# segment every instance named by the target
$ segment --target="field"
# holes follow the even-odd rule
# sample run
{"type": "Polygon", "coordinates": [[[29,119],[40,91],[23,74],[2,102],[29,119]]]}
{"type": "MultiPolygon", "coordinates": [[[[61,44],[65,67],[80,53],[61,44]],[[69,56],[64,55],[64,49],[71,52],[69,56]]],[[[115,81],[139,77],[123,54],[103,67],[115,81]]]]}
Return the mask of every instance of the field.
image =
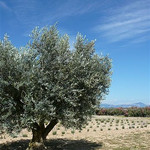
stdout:
{"type": "MultiPolygon", "coordinates": [[[[150,150],[150,118],[146,117],[137,117],[105,116],[93,116],[92,120],[84,127],[82,131],[64,129],[61,125],[58,124],[49,135],[47,140],[46,145],[48,149],[49,150],[51,146],[51,150],[150,150]]],[[[26,131],[27,130],[23,130],[18,136],[10,137],[7,135],[0,135],[0,150],[25,150],[28,145],[28,143],[31,138],[31,133],[26,131]]]]}

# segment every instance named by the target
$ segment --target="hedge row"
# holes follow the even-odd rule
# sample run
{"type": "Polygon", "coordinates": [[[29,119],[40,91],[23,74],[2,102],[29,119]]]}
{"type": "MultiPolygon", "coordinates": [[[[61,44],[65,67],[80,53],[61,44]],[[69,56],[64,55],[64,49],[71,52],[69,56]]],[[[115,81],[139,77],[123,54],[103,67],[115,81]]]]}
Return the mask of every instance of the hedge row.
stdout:
{"type": "Polygon", "coordinates": [[[137,107],[124,108],[120,107],[121,108],[101,108],[96,111],[96,114],[99,115],[113,115],[111,116],[118,115],[116,116],[122,115],[128,117],[150,117],[150,107],[145,107],[141,108],[137,107]]]}

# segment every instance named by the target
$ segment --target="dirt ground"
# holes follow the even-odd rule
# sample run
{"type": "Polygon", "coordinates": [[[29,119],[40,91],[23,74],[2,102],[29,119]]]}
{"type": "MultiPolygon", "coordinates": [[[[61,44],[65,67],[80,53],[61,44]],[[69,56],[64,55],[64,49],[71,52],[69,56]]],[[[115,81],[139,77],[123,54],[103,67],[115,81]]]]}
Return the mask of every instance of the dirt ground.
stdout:
{"type": "MultiPolygon", "coordinates": [[[[84,127],[82,131],[81,131],[66,129],[59,124],[55,126],[55,127],[48,136],[47,139],[48,139],[45,145],[47,146],[48,150],[150,150],[150,118],[134,117],[124,117],[118,116],[120,117],[112,116],[93,116],[92,120],[88,123],[88,125],[84,127]]],[[[18,136],[10,137],[6,134],[0,135],[0,150],[25,150],[27,147],[30,140],[32,136],[31,133],[26,130],[23,130],[18,136]]]]}

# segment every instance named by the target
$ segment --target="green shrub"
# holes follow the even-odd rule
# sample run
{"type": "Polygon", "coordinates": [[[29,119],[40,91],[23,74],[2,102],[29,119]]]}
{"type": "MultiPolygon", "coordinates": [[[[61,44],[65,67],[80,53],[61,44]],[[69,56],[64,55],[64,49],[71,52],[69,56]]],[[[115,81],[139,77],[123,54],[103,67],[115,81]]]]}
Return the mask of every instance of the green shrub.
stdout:
{"type": "Polygon", "coordinates": [[[28,135],[27,134],[23,134],[22,137],[28,137],[28,135]]]}
{"type": "Polygon", "coordinates": [[[17,135],[12,135],[12,138],[17,138],[17,135]]]}
{"type": "Polygon", "coordinates": [[[55,131],[54,130],[53,135],[56,135],[58,133],[55,131]]]}

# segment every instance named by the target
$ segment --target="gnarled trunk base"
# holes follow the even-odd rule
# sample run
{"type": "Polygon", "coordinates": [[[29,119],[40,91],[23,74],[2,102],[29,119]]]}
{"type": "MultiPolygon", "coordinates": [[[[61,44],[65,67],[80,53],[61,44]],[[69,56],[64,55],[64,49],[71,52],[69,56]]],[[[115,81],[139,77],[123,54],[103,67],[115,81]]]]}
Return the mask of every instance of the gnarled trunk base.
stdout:
{"type": "Polygon", "coordinates": [[[42,123],[39,125],[36,123],[35,123],[33,128],[32,131],[33,136],[31,142],[29,143],[29,147],[25,150],[45,150],[47,149],[45,145],[44,146],[44,141],[45,141],[48,134],[54,127],[57,123],[58,122],[55,118],[55,120],[53,120],[48,124],[46,128],[45,129],[44,123],[42,123]]]}
{"type": "Polygon", "coordinates": [[[30,141],[29,146],[26,150],[47,150],[47,149],[44,144],[45,143],[35,142],[31,142],[30,141]]]}

